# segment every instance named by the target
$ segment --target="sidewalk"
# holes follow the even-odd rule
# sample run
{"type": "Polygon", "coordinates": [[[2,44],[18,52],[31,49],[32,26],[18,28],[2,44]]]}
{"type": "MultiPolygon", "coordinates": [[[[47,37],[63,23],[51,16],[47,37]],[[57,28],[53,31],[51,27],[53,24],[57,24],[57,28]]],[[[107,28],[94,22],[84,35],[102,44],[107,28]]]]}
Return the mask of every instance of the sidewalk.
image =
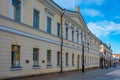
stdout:
{"type": "MultiPolygon", "coordinates": [[[[42,75],[41,73],[41,75],[33,76],[23,77],[10,79],[5,79],[8,80],[47,80],[53,78],[57,78],[67,76],[72,76],[78,74],[82,74],[82,71],[80,70],[78,71],[71,71],[60,73],[56,73],[46,74],[42,75]]],[[[94,70],[99,70],[97,69],[90,69],[88,70],[88,69],[84,71],[87,72],[94,70]]]]}

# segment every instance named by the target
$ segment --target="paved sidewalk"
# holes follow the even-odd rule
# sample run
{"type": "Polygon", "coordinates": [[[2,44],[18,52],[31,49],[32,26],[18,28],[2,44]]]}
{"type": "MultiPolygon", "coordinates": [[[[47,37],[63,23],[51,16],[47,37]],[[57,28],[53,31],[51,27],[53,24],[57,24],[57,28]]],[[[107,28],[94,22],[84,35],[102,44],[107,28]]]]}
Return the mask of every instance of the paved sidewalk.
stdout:
{"type": "Polygon", "coordinates": [[[44,75],[37,76],[33,76],[24,78],[16,78],[11,80],[120,80],[120,67],[116,67],[116,68],[101,69],[97,69],[86,71],[85,73],[81,73],[81,71],[75,71],[60,73],[56,73],[44,75]]]}
{"type": "Polygon", "coordinates": [[[72,76],[74,74],[78,74],[82,72],[80,71],[68,71],[70,72],[57,73],[48,74],[37,76],[32,76],[20,78],[10,79],[11,80],[46,80],[54,78],[58,78],[62,76],[70,76],[71,75],[72,76]]]}

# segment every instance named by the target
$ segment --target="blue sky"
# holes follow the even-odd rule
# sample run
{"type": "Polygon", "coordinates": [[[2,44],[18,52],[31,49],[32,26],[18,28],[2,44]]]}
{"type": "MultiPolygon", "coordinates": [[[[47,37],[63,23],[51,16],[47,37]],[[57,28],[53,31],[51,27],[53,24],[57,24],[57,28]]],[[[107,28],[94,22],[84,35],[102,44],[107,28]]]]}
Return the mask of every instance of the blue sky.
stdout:
{"type": "MultiPolygon", "coordinates": [[[[82,15],[88,27],[91,31],[93,33],[105,43],[110,43],[113,51],[113,53],[120,53],[120,3],[119,5],[120,1],[120,0],[74,0],[75,1],[74,4],[75,6],[79,6],[80,8],[80,12],[82,15]]],[[[73,10],[73,0],[53,0],[55,2],[63,8],[70,10],[73,10]]]]}

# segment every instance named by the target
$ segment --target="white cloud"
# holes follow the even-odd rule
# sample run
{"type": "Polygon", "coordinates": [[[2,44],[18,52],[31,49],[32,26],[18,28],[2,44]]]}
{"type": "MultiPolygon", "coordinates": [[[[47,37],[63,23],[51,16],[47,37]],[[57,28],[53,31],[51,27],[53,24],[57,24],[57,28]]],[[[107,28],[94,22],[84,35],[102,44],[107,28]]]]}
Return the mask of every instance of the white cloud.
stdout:
{"type": "Polygon", "coordinates": [[[94,17],[99,16],[103,16],[103,15],[99,10],[91,9],[82,9],[81,12],[86,15],[89,16],[94,17]]]}
{"type": "Polygon", "coordinates": [[[118,24],[112,21],[108,21],[104,20],[106,21],[96,22],[89,22],[87,25],[92,32],[93,33],[98,37],[105,36],[107,36],[111,34],[113,35],[118,34],[120,34],[120,23],[118,24]]]}

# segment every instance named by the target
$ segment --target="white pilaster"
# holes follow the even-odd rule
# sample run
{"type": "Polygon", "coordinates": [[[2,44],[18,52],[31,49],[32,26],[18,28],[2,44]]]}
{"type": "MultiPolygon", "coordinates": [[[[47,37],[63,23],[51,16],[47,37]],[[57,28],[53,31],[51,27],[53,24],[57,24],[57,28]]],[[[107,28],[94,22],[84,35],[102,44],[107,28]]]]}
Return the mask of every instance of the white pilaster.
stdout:
{"type": "Polygon", "coordinates": [[[12,0],[9,0],[9,18],[14,19],[13,15],[13,11],[12,0]]]}

